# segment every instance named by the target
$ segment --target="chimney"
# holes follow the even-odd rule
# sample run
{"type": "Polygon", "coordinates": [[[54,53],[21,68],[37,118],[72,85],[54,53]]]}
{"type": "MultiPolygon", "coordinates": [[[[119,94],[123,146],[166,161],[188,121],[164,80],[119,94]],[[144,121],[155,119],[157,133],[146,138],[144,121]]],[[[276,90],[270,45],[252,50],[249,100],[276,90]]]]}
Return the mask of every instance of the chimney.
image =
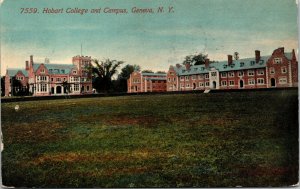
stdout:
{"type": "Polygon", "coordinates": [[[296,56],[294,48],[292,51],[292,60],[296,61],[294,60],[296,60],[296,56]]]}
{"type": "Polygon", "coordinates": [[[30,55],[30,62],[33,63],[33,55],[30,55]]]}
{"type": "Polygon", "coordinates": [[[255,59],[257,64],[259,62],[261,57],[260,56],[260,51],[259,50],[255,50],[255,59]]]}
{"type": "Polygon", "coordinates": [[[191,67],[190,63],[186,63],[185,66],[186,66],[186,70],[190,70],[190,65],[191,67]]]}
{"type": "Polygon", "coordinates": [[[232,55],[228,55],[228,65],[231,65],[233,61],[232,55]]]}
{"type": "Polygon", "coordinates": [[[29,70],[29,61],[26,61],[25,64],[26,70],[29,70]]]}
{"type": "Polygon", "coordinates": [[[205,68],[209,68],[209,59],[206,58],[205,61],[205,68]]]}

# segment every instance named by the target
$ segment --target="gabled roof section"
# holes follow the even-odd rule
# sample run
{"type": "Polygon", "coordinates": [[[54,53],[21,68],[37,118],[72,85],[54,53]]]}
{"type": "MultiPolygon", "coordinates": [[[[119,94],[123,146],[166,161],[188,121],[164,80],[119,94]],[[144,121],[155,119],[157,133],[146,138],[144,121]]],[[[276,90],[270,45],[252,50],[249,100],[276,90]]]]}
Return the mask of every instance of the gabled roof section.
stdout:
{"type": "Polygon", "coordinates": [[[70,73],[72,69],[76,69],[76,66],[72,64],[57,64],[53,63],[49,64],[41,63],[35,63],[33,64],[34,72],[38,69],[41,64],[45,64],[44,65],[48,70],[50,74],[68,74],[70,73]]]}
{"type": "Polygon", "coordinates": [[[25,77],[28,77],[28,74],[26,70],[24,69],[18,69],[20,68],[12,69],[14,68],[9,68],[8,70],[7,68],[8,75],[11,77],[15,76],[19,71],[23,73],[25,77]]]}

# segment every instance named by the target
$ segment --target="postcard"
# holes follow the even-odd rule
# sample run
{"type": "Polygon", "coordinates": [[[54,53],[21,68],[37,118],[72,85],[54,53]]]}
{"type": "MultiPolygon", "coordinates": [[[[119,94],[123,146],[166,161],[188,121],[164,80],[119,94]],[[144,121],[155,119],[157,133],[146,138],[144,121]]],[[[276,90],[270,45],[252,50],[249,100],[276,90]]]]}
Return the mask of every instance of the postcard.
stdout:
{"type": "Polygon", "coordinates": [[[299,178],[298,53],[298,1],[292,0],[141,0],[0,0],[1,58],[1,176],[3,187],[52,188],[93,188],[210,187],[283,187],[298,186],[299,178]]]}

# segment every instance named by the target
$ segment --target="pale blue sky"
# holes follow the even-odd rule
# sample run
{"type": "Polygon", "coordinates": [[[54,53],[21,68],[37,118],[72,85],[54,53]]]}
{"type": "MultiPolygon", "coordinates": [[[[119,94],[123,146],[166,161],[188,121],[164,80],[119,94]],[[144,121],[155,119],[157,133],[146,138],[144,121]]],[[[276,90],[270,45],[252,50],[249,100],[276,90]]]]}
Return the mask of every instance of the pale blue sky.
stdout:
{"type": "Polygon", "coordinates": [[[225,60],[228,54],[238,51],[241,58],[252,57],[256,49],[261,50],[261,55],[269,55],[277,47],[283,46],[289,51],[297,47],[297,8],[295,0],[121,0],[17,0],[4,0],[1,6],[1,64],[2,74],[6,67],[12,68],[19,67],[24,67],[24,63],[32,53],[36,61],[44,61],[45,57],[50,58],[51,63],[71,63],[71,57],[80,54],[80,46],[83,45],[83,55],[88,55],[99,59],[108,58],[122,60],[129,64],[140,64],[142,69],[167,70],[170,65],[182,62],[184,56],[197,52],[206,52],[211,60],[225,60]],[[87,14],[83,15],[73,14],[41,14],[43,8],[77,8],[75,7],[88,9],[97,8],[127,8],[129,13],[125,15],[105,14],[87,14]],[[132,7],[149,8],[156,10],[160,6],[164,6],[166,10],[170,6],[174,7],[175,12],[171,14],[162,14],[140,15],[131,13],[132,7]],[[39,14],[20,14],[21,8],[39,8],[39,14]]]}

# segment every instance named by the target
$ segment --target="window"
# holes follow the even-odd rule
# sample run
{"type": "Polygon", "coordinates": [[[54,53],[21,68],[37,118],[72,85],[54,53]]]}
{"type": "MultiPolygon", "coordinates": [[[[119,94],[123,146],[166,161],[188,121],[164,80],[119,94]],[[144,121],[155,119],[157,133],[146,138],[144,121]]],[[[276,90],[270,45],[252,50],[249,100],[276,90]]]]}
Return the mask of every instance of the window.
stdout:
{"type": "Polygon", "coordinates": [[[205,82],[205,86],[209,86],[209,82],[205,82]]]}
{"type": "Polygon", "coordinates": [[[262,78],[258,78],[257,80],[257,84],[260,85],[264,84],[264,79],[262,78]]]}
{"type": "Polygon", "coordinates": [[[169,83],[171,80],[171,78],[168,78],[169,83]]]}
{"type": "Polygon", "coordinates": [[[270,74],[275,74],[275,70],[274,67],[271,67],[270,70],[270,74]]]}
{"type": "Polygon", "coordinates": [[[89,86],[87,86],[86,89],[86,91],[89,91],[89,86]]]}
{"type": "Polygon", "coordinates": [[[55,81],[54,80],[54,78],[51,78],[51,82],[55,81]]]}
{"type": "Polygon", "coordinates": [[[79,84],[74,84],[74,91],[79,91],[79,84]]]}
{"type": "Polygon", "coordinates": [[[41,73],[45,73],[45,69],[41,69],[41,73]]]}
{"type": "Polygon", "coordinates": [[[183,81],[184,79],[183,75],[182,77],[181,75],[180,80],[183,81]]]}
{"type": "Polygon", "coordinates": [[[47,84],[41,84],[41,92],[46,92],[47,90],[47,84]]]}
{"type": "Polygon", "coordinates": [[[239,71],[238,74],[238,76],[244,76],[244,72],[243,71],[239,71]]]}
{"type": "Polygon", "coordinates": [[[77,74],[77,71],[75,70],[74,69],[72,73],[74,74],[77,74]]]}
{"type": "Polygon", "coordinates": [[[203,82],[199,82],[198,85],[199,87],[203,87],[204,85],[204,83],[203,82]]]}
{"type": "Polygon", "coordinates": [[[282,59],[280,58],[274,58],[274,62],[275,64],[279,64],[282,63],[282,59]]]}
{"type": "Polygon", "coordinates": [[[208,79],[209,78],[209,74],[205,74],[205,78],[208,79]]]}
{"type": "Polygon", "coordinates": [[[176,81],[176,78],[174,76],[173,81],[176,81]]]}
{"type": "Polygon", "coordinates": [[[255,80],[253,79],[249,79],[248,82],[249,85],[255,85],[255,80]]]}
{"type": "Polygon", "coordinates": [[[222,72],[221,75],[222,78],[226,78],[227,77],[227,73],[226,72],[222,72]]]}
{"type": "Polygon", "coordinates": [[[244,66],[244,62],[241,62],[240,65],[240,67],[243,67],[244,66]]]}
{"type": "Polygon", "coordinates": [[[227,86],[227,81],[221,81],[221,85],[223,86],[227,86]]]}
{"type": "Polygon", "coordinates": [[[197,71],[198,69],[199,68],[194,68],[194,71],[197,71]]]}
{"type": "Polygon", "coordinates": [[[216,72],[211,72],[211,76],[215,77],[217,75],[216,72]]]}
{"type": "Polygon", "coordinates": [[[61,78],[56,78],[56,82],[61,82],[61,78]]]}
{"type": "Polygon", "coordinates": [[[232,81],[229,81],[229,86],[234,86],[234,81],[230,80],[232,81]]]}
{"type": "Polygon", "coordinates": [[[190,84],[186,84],[186,87],[189,88],[190,86],[190,84]]]}
{"type": "Polygon", "coordinates": [[[45,76],[40,76],[40,81],[47,81],[47,77],[45,76]]]}
{"type": "Polygon", "coordinates": [[[192,80],[196,80],[196,75],[193,75],[192,78],[192,80]]]}
{"type": "Polygon", "coordinates": [[[284,73],[282,74],[287,73],[287,71],[286,67],[281,67],[281,72],[284,73]]]}
{"type": "Polygon", "coordinates": [[[184,84],[181,83],[180,87],[181,85],[181,88],[184,88],[184,84]]]}
{"type": "Polygon", "coordinates": [[[61,73],[64,74],[65,72],[65,70],[61,70],[61,73]]]}
{"type": "Polygon", "coordinates": [[[264,70],[263,69],[259,69],[258,71],[257,69],[257,74],[260,75],[264,75],[264,70]]]}
{"type": "Polygon", "coordinates": [[[189,76],[185,76],[185,80],[189,80],[189,76]]]}
{"type": "Polygon", "coordinates": [[[279,84],[286,84],[287,82],[287,78],[286,77],[282,77],[280,78],[279,79],[279,84]]]}
{"type": "Polygon", "coordinates": [[[254,76],[254,70],[248,70],[248,76],[254,76]]]}
{"type": "Polygon", "coordinates": [[[230,77],[234,77],[234,72],[229,72],[228,75],[230,77]]]}
{"type": "Polygon", "coordinates": [[[251,67],[253,65],[255,65],[255,61],[251,61],[250,63],[251,67]]]}

